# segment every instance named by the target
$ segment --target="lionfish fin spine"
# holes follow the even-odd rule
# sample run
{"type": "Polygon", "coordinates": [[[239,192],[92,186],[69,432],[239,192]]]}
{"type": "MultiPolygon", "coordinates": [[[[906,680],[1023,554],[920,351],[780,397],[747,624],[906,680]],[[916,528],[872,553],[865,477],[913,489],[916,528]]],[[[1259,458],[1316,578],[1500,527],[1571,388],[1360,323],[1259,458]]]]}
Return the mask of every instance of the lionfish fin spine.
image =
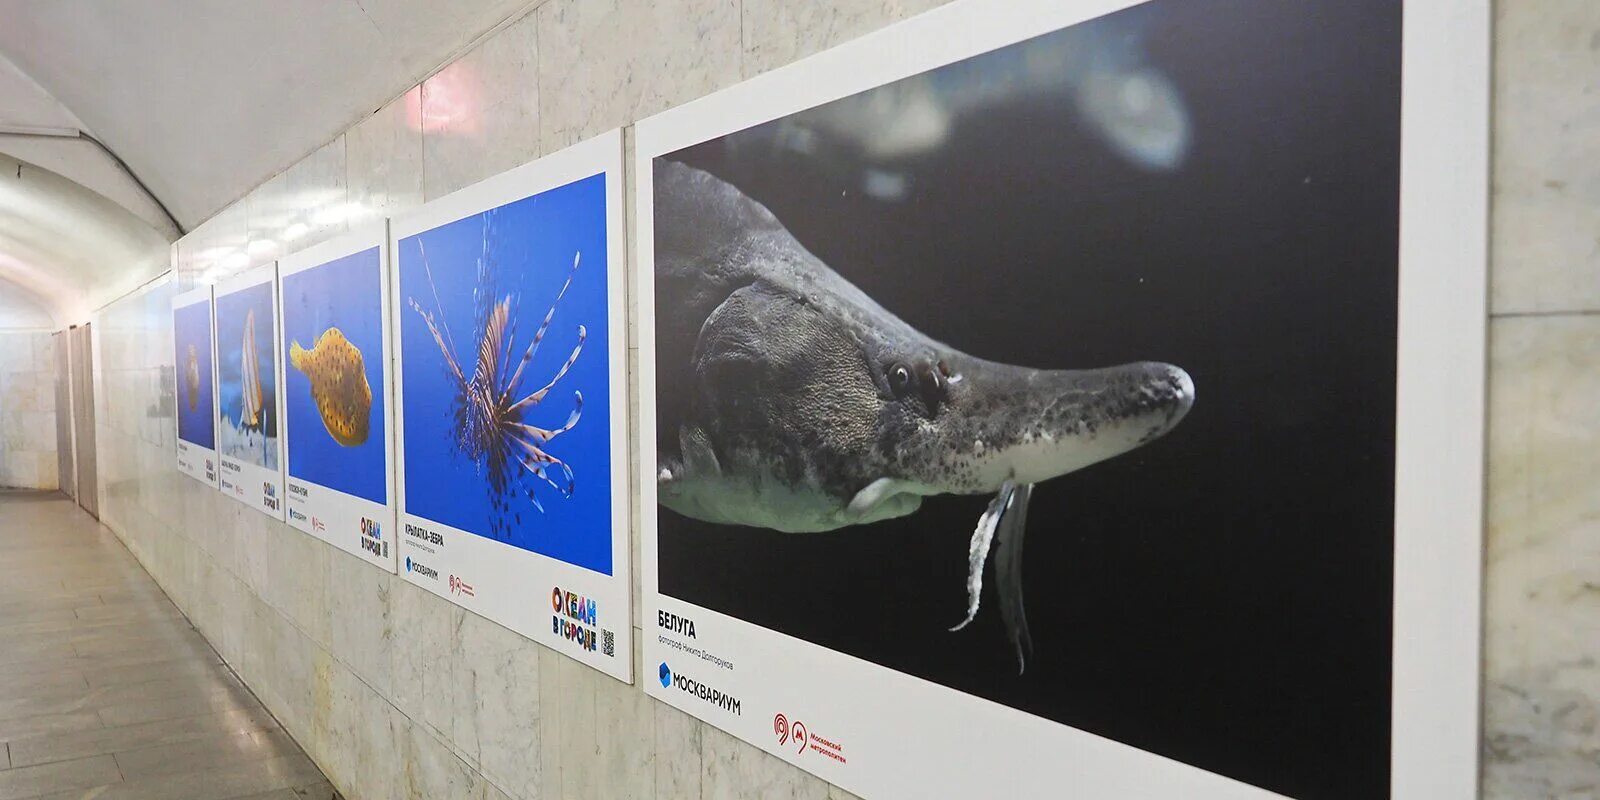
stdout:
{"type": "Polygon", "coordinates": [[[445,357],[446,364],[457,381],[462,387],[466,387],[466,380],[452,350],[446,344],[431,314],[425,311],[413,299],[409,301],[412,308],[422,317],[430,332],[445,357]]]}
{"type": "MultiPolygon", "coordinates": [[[[435,307],[439,309],[444,330],[444,336],[442,340],[437,330],[433,330],[435,338],[439,341],[441,349],[445,349],[445,341],[450,342],[447,354],[453,365],[455,361],[455,347],[448,323],[448,319],[444,315],[444,307],[439,297],[436,286],[431,274],[431,267],[426,252],[424,240],[419,236],[417,240],[419,252],[428,282],[435,301],[435,307]]],[[[430,329],[435,327],[430,315],[426,315],[430,329]]],[[[454,369],[460,375],[459,366],[454,369]]],[[[416,307],[415,300],[411,304],[416,307]]]]}
{"type": "Polygon", "coordinates": [[[512,377],[506,384],[500,402],[505,401],[515,389],[525,367],[535,355],[552,322],[555,311],[570,286],[581,261],[581,250],[575,253],[573,264],[561,288],[554,299],[512,377]]]}
{"type": "Polygon", "coordinates": [[[474,377],[481,380],[486,387],[495,387],[498,377],[498,362],[497,355],[504,339],[510,303],[509,297],[494,305],[485,326],[484,334],[479,346],[478,359],[474,377]]]}
{"type": "Polygon", "coordinates": [[[529,463],[527,459],[520,455],[513,454],[518,463],[525,469],[543,480],[559,492],[567,496],[571,495],[573,481],[573,473],[569,466],[560,460],[532,448],[524,442],[517,441],[523,446],[538,454],[540,458],[535,459],[537,466],[529,463]],[[553,465],[561,469],[568,486],[564,488],[551,479],[547,472],[547,465],[553,465]]]}
{"type": "Polygon", "coordinates": [[[523,408],[541,403],[548,391],[552,388],[561,380],[574,365],[584,346],[587,334],[585,326],[580,325],[578,329],[579,339],[568,358],[552,379],[539,389],[525,397],[510,408],[515,411],[523,408]]]}
{"type": "Polygon", "coordinates": [[[506,426],[516,432],[529,437],[536,443],[543,444],[548,442],[556,437],[573,429],[581,418],[581,395],[579,393],[576,406],[569,416],[568,420],[561,427],[553,429],[546,429],[524,423],[512,422],[505,423],[506,426]]]}

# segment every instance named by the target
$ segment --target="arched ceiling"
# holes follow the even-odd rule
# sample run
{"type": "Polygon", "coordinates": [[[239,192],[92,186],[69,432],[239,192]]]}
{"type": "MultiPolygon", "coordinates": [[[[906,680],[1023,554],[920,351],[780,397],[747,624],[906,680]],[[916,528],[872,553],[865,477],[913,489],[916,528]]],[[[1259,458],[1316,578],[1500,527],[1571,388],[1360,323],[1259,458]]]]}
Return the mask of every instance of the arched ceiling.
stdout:
{"type": "Polygon", "coordinates": [[[188,230],[412,86],[498,24],[530,4],[530,0],[262,0],[146,0],[113,4],[98,0],[0,0],[0,155],[0,250],[0,274],[43,298],[53,310],[81,306],[93,295],[145,262],[145,247],[165,259],[167,242],[179,234],[156,203],[92,142],[75,136],[79,129],[99,139],[120,157],[188,230]],[[58,227],[69,216],[100,213],[109,216],[82,229],[58,227]],[[24,196],[42,205],[14,205],[24,196]]]}
{"type": "Polygon", "coordinates": [[[147,221],[151,226],[174,237],[179,233],[156,203],[137,186],[109,156],[87,140],[64,137],[70,132],[83,129],[84,125],[75,115],[2,55],[0,55],[0,131],[14,131],[11,135],[0,134],[0,152],[53,171],[111,199],[147,221]],[[24,136],[14,135],[18,131],[58,134],[24,136]]]}
{"type": "Polygon", "coordinates": [[[125,160],[188,229],[406,89],[529,0],[231,0],[227,2],[168,0],[110,3],[99,0],[0,0],[0,51],[125,160]]]}
{"type": "Polygon", "coordinates": [[[0,330],[12,329],[58,328],[62,323],[57,322],[51,311],[36,294],[10,281],[0,278],[0,330]]]}
{"type": "Polygon", "coordinates": [[[169,239],[137,216],[106,197],[56,173],[0,153],[0,277],[33,294],[52,314],[60,325],[84,321],[89,310],[161,272],[168,265],[169,239]]]}

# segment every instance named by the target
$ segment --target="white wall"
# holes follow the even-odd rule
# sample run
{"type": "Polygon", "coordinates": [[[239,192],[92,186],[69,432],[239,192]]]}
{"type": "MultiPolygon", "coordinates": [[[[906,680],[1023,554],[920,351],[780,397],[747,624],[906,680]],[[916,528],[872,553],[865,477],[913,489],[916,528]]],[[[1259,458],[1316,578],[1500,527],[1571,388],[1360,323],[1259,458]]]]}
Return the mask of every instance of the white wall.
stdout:
{"type": "Polygon", "coordinates": [[[55,411],[55,386],[56,368],[53,343],[49,331],[5,330],[5,306],[0,302],[0,488],[58,489],[59,477],[56,447],[55,411]]]}
{"type": "Polygon", "coordinates": [[[1600,785],[1600,530],[1600,317],[1600,132],[1600,4],[1588,0],[1497,0],[1491,284],[1485,687],[1485,795],[1498,798],[1591,797],[1600,785]]]}
{"type": "Polygon", "coordinates": [[[0,278],[0,330],[26,329],[31,330],[49,330],[57,325],[50,312],[37,296],[11,281],[0,278]]]}
{"type": "Polygon", "coordinates": [[[59,489],[55,424],[55,392],[56,364],[49,330],[56,325],[50,313],[36,295],[0,277],[0,488],[59,489]]]}
{"type": "MultiPolygon", "coordinates": [[[[274,258],[284,231],[312,201],[350,213],[318,215],[294,248],[394,213],[614,126],[624,125],[939,3],[931,0],[546,0],[439,73],[234,203],[179,242],[177,276],[107,308],[99,317],[98,432],[103,517],[349,798],[834,798],[848,795],[665,705],[266,518],[176,473],[173,463],[170,296],[255,239],[253,262],[274,258]]],[[[1600,462],[1600,254],[1594,246],[1600,167],[1592,148],[1600,94],[1593,92],[1600,6],[1588,0],[1502,0],[1498,13],[1490,444],[1486,787],[1488,797],[1578,796],[1600,781],[1593,727],[1600,714],[1600,639],[1594,586],[1600,585],[1600,493],[1592,490],[1600,462]]]]}
{"type": "Polygon", "coordinates": [[[55,490],[61,482],[61,471],[56,463],[56,360],[49,332],[57,323],[38,296],[0,277],[0,488],[23,488],[27,490],[55,490]]]}

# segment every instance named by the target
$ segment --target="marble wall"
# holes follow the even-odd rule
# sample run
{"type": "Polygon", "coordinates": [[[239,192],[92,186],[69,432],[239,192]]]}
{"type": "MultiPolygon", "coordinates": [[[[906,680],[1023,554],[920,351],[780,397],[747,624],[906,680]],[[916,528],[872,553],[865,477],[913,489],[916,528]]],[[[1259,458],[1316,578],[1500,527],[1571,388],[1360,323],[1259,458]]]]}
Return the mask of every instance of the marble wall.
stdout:
{"type": "Polygon", "coordinates": [[[48,331],[0,330],[0,488],[57,489],[59,482],[55,420],[55,381],[57,373],[54,344],[48,331]]]}
{"type": "MultiPolygon", "coordinates": [[[[545,0],[526,9],[449,66],[232,204],[178,243],[175,275],[101,311],[96,400],[103,517],[348,798],[842,798],[848,795],[667,706],[228,500],[174,470],[169,305],[172,293],[400,211],[608,128],[634,121],[931,7],[937,0],[545,0]]],[[[1492,798],[1585,796],[1600,780],[1600,494],[1593,489],[1600,445],[1600,161],[1594,131],[1600,120],[1600,6],[1587,0],[1500,0],[1497,31],[1485,759],[1485,795],[1492,798]]]]}
{"type": "Polygon", "coordinates": [[[1592,798],[1600,788],[1600,289],[1600,4],[1582,0],[1498,0],[1496,18],[1489,389],[1484,769],[1486,797],[1592,798]]]}

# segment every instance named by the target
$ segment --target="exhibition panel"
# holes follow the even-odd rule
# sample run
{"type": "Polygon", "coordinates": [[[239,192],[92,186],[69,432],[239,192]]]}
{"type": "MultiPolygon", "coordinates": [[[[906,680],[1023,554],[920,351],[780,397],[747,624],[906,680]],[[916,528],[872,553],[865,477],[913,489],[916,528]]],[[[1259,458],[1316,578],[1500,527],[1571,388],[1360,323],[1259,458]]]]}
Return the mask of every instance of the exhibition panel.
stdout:
{"type": "Polygon", "coordinates": [[[395,272],[398,479],[402,533],[398,550],[405,579],[627,683],[632,677],[627,458],[622,136],[613,131],[443,197],[390,223],[395,272]]]}
{"type": "Polygon", "coordinates": [[[215,290],[215,321],[217,349],[218,399],[216,424],[220,467],[219,482],[223,493],[280,521],[284,520],[281,380],[277,352],[276,263],[267,263],[218,283],[215,290]]]}
{"type": "Polygon", "coordinates": [[[177,466],[184,474],[214,486],[217,482],[215,429],[216,413],[214,394],[212,289],[206,286],[175,296],[172,305],[177,410],[176,417],[177,436],[176,441],[177,466]]]}
{"type": "Polygon", "coordinates": [[[957,2],[638,123],[636,149],[643,611],[648,693],[862,796],[1176,796],[1199,798],[1406,796],[1470,796],[1475,781],[1478,515],[1481,478],[1485,18],[1445,2],[1145,2],[957,2]],[[1449,469],[1396,471],[1442,445],[1461,451],[1449,469]],[[1463,499],[1449,513],[1417,513],[1447,495],[1463,499]]]}
{"type": "Polygon", "coordinates": [[[386,224],[379,224],[284,258],[279,263],[282,333],[279,350],[285,364],[286,511],[289,524],[393,573],[396,567],[390,415],[391,384],[388,234],[386,224]]]}

